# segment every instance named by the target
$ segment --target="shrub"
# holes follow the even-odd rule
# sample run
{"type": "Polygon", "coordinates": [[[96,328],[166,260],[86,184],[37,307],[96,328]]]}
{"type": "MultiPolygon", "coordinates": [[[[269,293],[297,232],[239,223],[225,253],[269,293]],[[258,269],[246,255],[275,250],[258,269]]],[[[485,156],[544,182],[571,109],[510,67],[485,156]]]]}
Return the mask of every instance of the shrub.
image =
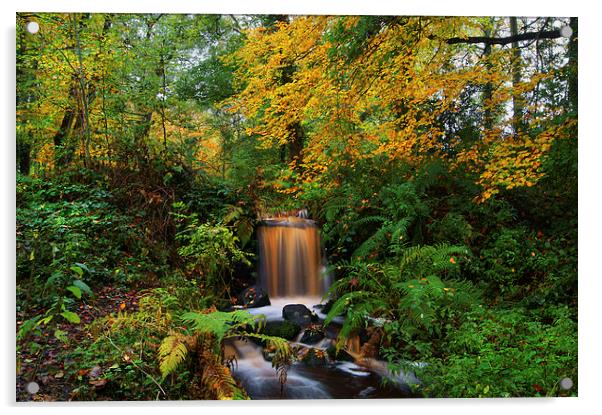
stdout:
{"type": "Polygon", "coordinates": [[[577,378],[577,324],[571,319],[568,306],[553,307],[554,320],[546,324],[522,309],[513,310],[478,308],[467,314],[464,323],[448,335],[441,359],[427,359],[428,364],[416,372],[422,381],[422,392],[428,396],[447,397],[514,397],[537,396],[577,396],[577,388],[567,391],[560,390],[559,381],[566,377],[571,378],[576,386],[577,378]]]}

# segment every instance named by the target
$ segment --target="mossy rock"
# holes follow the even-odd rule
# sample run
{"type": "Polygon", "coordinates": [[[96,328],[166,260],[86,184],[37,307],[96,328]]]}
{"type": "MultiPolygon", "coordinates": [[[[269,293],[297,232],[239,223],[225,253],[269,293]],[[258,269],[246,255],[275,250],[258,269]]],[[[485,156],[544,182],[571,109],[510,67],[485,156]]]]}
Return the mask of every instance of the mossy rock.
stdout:
{"type": "Polygon", "coordinates": [[[292,340],[296,338],[300,331],[301,327],[294,323],[287,320],[280,321],[268,321],[262,331],[262,333],[266,335],[279,337],[283,338],[287,340],[292,340]]]}
{"type": "Polygon", "coordinates": [[[311,367],[324,367],[330,364],[328,353],[322,350],[313,348],[304,348],[299,352],[298,356],[301,362],[311,367]]]}

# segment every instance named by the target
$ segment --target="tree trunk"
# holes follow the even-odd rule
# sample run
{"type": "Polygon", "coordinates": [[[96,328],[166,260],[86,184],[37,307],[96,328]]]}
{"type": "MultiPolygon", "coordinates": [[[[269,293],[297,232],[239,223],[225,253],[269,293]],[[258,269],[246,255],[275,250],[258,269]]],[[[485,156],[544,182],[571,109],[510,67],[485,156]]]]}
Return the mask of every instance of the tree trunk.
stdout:
{"type": "MultiPolygon", "coordinates": [[[[76,111],[73,104],[65,110],[59,129],[55,134],[53,138],[53,141],[55,149],[55,166],[59,168],[67,164],[72,157],[67,150],[66,145],[67,138],[69,134],[75,119],[76,111]]],[[[77,91],[74,84],[70,90],[70,101],[75,103],[77,91]]]]}
{"type": "Polygon", "coordinates": [[[20,139],[17,143],[17,148],[18,170],[22,175],[29,175],[30,171],[31,163],[31,144],[20,139]]]}
{"type": "MultiPolygon", "coordinates": [[[[523,128],[523,100],[521,94],[516,92],[516,90],[521,80],[521,54],[517,40],[512,43],[512,76],[513,94],[512,98],[513,106],[513,128],[515,136],[517,136],[523,128]]],[[[516,17],[510,17],[510,23],[511,35],[514,39],[518,37],[518,26],[516,17]]]]}
{"type": "Polygon", "coordinates": [[[301,153],[303,149],[303,130],[299,122],[295,122],[290,124],[288,128],[291,135],[289,139],[288,147],[289,153],[289,162],[295,162],[296,167],[300,165],[301,161],[301,153]]]}
{"type": "MultiPolygon", "coordinates": [[[[493,116],[491,106],[490,108],[493,92],[493,87],[491,82],[487,82],[483,89],[484,120],[484,126],[487,131],[491,130],[493,126],[493,116]]],[[[486,66],[490,67],[488,60],[491,53],[491,44],[485,44],[483,56],[486,61],[486,66]]],[[[488,30],[484,33],[489,37],[489,32],[488,30]]]]}
{"type": "Polygon", "coordinates": [[[570,28],[573,30],[570,38],[568,49],[569,60],[568,65],[569,69],[568,80],[568,96],[571,110],[576,113],[578,112],[578,17],[570,17],[570,28]]]}
{"type": "MultiPolygon", "coordinates": [[[[22,105],[34,101],[35,97],[29,90],[25,91],[19,87],[20,82],[25,81],[28,76],[25,71],[25,65],[24,58],[27,51],[26,40],[26,32],[22,30],[19,37],[19,51],[16,57],[16,78],[17,82],[16,105],[18,111],[22,105]]],[[[23,137],[23,134],[17,134],[16,138],[17,166],[19,173],[29,176],[31,164],[31,157],[32,141],[31,132],[28,132],[27,139],[23,137]]],[[[17,117],[17,122],[20,122],[19,117],[17,117]]]]}

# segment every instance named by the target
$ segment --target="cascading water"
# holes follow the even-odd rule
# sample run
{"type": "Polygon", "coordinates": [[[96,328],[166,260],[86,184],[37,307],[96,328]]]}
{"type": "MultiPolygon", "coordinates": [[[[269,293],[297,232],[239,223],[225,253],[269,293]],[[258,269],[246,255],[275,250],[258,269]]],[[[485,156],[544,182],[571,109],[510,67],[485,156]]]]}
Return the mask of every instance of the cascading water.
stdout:
{"type": "MultiPolygon", "coordinates": [[[[329,279],[324,271],[318,226],[314,221],[307,218],[307,211],[300,211],[297,216],[263,219],[258,229],[259,255],[259,285],[270,296],[271,306],[248,309],[253,314],[262,314],[270,321],[283,321],[283,307],[289,304],[303,304],[311,311],[320,301],[329,288],[329,279]]],[[[381,378],[387,372],[372,359],[353,362],[332,362],[318,366],[297,362],[289,369],[287,382],[283,395],[276,374],[270,362],[266,360],[262,346],[236,339],[229,345],[238,363],[232,374],[240,380],[252,399],[266,399],[279,398],[298,399],[302,398],[317,399],[323,398],[408,397],[407,390],[396,387],[385,387],[381,385],[381,378]]],[[[301,356],[310,349],[319,350],[323,354],[336,343],[333,336],[326,336],[319,341],[308,344],[302,342],[303,329],[291,344],[301,356]]],[[[359,338],[355,336],[357,342],[349,345],[349,351],[354,357],[359,356],[359,338]]],[[[313,310],[322,321],[325,316],[318,310],[313,310]]]]}
{"type": "Polygon", "coordinates": [[[269,219],[264,219],[258,230],[260,257],[260,283],[263,289],[267,291],[270,298],[289,297],[322,297],[328,287],[328,280],[321,275],[321,253],[318,229],[314,221],[296,217],[269,219]]]}

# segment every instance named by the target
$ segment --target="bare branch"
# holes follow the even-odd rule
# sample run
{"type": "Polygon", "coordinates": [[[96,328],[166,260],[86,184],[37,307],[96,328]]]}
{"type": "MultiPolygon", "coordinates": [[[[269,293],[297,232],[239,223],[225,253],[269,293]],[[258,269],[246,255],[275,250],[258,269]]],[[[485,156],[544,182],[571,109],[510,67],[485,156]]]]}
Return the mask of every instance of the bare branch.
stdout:
{"type": "Polygon", "coordinates": [[[528,40],[551,39],[555,39],[562,36],[559,30],[550,30],[552,31],[530,32],[522,33],[514,36],[502,37],[498,38],[494,37],[480,36],[463,38],[459,37],[451,38],[446,40],[446,44],[462,44],[460,43],[471,44],[482,43],[486,45],[495,45],[493,44],[503,45],[528,40]]]}

